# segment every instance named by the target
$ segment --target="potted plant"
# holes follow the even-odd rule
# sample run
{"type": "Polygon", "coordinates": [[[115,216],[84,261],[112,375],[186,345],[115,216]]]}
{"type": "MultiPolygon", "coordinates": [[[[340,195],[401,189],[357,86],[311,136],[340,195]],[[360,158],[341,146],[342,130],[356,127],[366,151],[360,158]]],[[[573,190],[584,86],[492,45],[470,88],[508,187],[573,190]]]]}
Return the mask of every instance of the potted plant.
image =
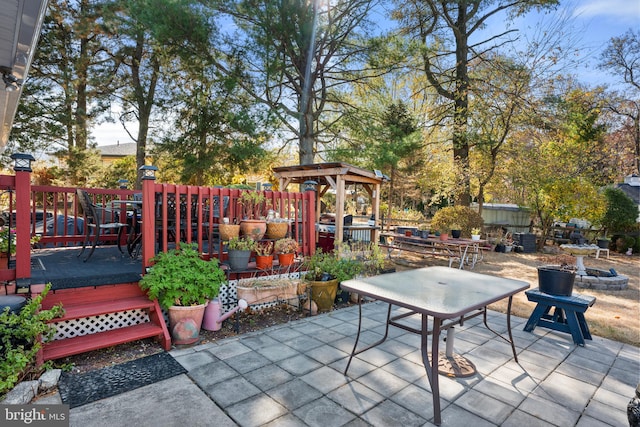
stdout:
{"type": "Polygon", "coordinates": [[[457,239],[461,237],[462,231],[460,225],[457,223],[453,223],[450,225],[451,233],[451,237],[457,239]]]}
{"type": "Polygon", "coordinates": [[[476,241],[480,240],[481,234],[481,229],[476,227],[471,229],[471,236],[472,240],[476,241]]]}
{"type": "Polygon", "coordinates": [[[268,217],[266,226],[267,225],[265,237],[269,239],[273,239],[275,240],[280,239],[286,237],[289,230],[289,220],[282,218],[275,218],[269,219],[268,217]]]}
{"type": "Polygon", "coordinates": [[[265,196],[261,192],[255,191],[245,191],[241,193],[239,200],[243,208],[243,219],[240,224],[240,231],[243,236],[249,236],[255,241],[261,240],[265,235],[267,227],[266,220],[262,218],[262,206],[266,200],[265,196]]]}
{"type": "Polygon", "coordinates": [[[174,344],[191,344],[197,341],[205,308],[209,300],[217,297],[220,285],[226,281],[226,275],[220,267],[216,259],[205,261],[201,259],[196,245],[181,245],[179,249],[159,253],[151,260],[153,264],[139,282],[139,286],[146,292],[150,299],[157,300],[160,306],[169,312],[170,329],[174,344]]]}
{"type": "Polygon", "coordinates": [[[273,259],[274,241],[265,241],[263,242],[258,242],[255,249],[256,255],[256,268],[266,270],[271,268],[273,263],[273,259]]]}
{"type": "Polygon", "coordinates": [[[240,233],[240,225],[236,223],[235,218],[233,224],[229,223],[229,218],[224,218],[222,223],[218,224],[219,237],[221,241],[228,241],[235,237],[239,237],[240,233]]]}
{"type": "Polygon", "coordinates": [[[296,252],[299,246],[297,240],[290,238],[283,238],[276,241],[275,244],[274,249],[278,256],[279,265],[284,266],[293,264],[296,252]]]}
{"type": "Polygon", "coordinates": [[[429,227],[425,224],[420,224],[418,228],[420,235],[421,238],[425,239],[429,237],[429,227]]]}
{"type": "Polygon", "coordinates": [[[233,238],[229,241],[227,246],[228,252],[228,261],[231,269],[237,271],[246,270],[252,253],[256,248],[256,242],[250,237],[245,236],[240,238],[233,238]]]}
{"type": "Polygon", "coordinates": [[[470,236],[472,228],[480,228],[484,225],[484,221],[479,213],[472,208],[465,206],[448,206],[438,210],[434,215],[430,224],[432,229],[435,229],[448,232],[454,229],[461,229],[461,236],[470,236]]]}
{"type": "Polygon", "coordinates": [[[449,229],[443,227],[438,230],[439,232],[439,238],[441,241],[445,241],[448,240],[449,236],[449,229]]]}
{"type": "Polygon", "coordinates": [[[362,264],[352,257],[341,255],[339,250],[326,253],[319,250],[305,260],[304,265],[307,270],[305,279],[312,289],[312,299],[317,305],[319,312],[323,312],[330,311],[335,300],[339,283],[345,280],[351,279],[360,273],[362,264]]]}

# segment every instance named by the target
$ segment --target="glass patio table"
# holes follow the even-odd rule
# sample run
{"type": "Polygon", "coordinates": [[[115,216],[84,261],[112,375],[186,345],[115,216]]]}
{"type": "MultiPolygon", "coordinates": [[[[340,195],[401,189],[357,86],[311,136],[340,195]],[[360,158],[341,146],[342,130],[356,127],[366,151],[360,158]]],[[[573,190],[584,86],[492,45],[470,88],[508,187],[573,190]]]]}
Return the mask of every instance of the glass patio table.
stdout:
{"type": "Polygon", "coordinates": [[[341,283],[341,289],[359,294],[359,325],[354,347],[344,372],[346,376],[353,357],[384,342],[387,338],[389,325],[395,326],[421,335],[421,350],[423,362],[432,391],[434,412],[434,424],[441,425],[441,418],[438,375],[439,345],[440,332],[482,313],[485,326],[499,337],[510,343],[515,362],[517,358],[511,330],[510,315],[513,295],[530,288],[529,283],[523,281],[503,278],[444,267],[428,267],[423,268],[346,281],[341,283]],[[362,299],[364,295],[389,304],[385,334],[381,340],[357,351],[362,325],[362,299]],[[507,321],[508,339],[491,329],[487,323],[486,306],[508,297],[507,321]],[[416,329],[397,321],[414,314],[421,314],[421,329],[416,329]],[[408,312],[391,318],[391,309],[393,305],[408,309],[408,312]],[[428,319],[430,315],[433,319],[432,330],[428,329],[428,319]],[[432,335],[430,354],[428,348],[427,335],[432,335]]]}

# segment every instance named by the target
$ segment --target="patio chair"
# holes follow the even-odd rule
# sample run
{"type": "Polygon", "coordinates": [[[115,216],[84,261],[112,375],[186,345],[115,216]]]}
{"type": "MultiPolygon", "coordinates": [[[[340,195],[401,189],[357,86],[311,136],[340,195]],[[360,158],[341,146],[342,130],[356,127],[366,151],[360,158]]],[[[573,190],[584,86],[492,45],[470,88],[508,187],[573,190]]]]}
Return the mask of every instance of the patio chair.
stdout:
{"type": "Polygon", "coordinates": [[[127,229],[127,224],[114,221],[117,215],[111,210],[96,206],[92,201],[88,193],[81,189],[76,189],[77,196],[84,219],[84,223],[85,237],[81,251],[76,255],[79,257],[83,254],[93,232],[93,241],[91,249],[89,253],[83,261],[86,262],[93,254],[98,243],[102,231],[106,230],[111,233],[117,229],[117,246],[121,253],[124,253],[121,246],[121,239],[123,231],[127,229]]]}

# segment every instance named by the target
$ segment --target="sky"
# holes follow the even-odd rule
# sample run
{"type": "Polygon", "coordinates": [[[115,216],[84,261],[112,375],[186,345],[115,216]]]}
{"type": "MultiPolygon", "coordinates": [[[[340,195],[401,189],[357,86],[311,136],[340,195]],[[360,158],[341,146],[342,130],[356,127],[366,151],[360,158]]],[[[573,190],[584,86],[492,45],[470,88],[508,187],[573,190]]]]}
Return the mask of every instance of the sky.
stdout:
{"type": "MultiPolygon", "coordinates": [[[[574,0],[572,1],[563,1],[557,13],[563,13],[571,16],[572,32],[576,38],[580,48],[579,57],[579,65],[573,70],[579,81],[590,86],[606,84],[614,88],[618,83],[618,79],[602,71],[598,70],[596,66],[600,53],[606,46],[611,38],[621,36],[629,29],[640,30],[640,0],[574,0]]],[[[99,146],[133,142],[122,128],[120,122],[100,125],[94,128],[92,134],[99,146]]],[[[531,13],[515,24],[525,35],[529,32],[533,33],[539,26],[541,22],[550,19],[548,15],[537,13],[531,13]]],[[[489,22],[489,26],[503,25],[498,18],[492,22],[489,22]]],[[[136,128],[132,123],[131,128],[134,135],[136,128]]],[[[117,112],[114,105],[114,118],[117,112]]]]}

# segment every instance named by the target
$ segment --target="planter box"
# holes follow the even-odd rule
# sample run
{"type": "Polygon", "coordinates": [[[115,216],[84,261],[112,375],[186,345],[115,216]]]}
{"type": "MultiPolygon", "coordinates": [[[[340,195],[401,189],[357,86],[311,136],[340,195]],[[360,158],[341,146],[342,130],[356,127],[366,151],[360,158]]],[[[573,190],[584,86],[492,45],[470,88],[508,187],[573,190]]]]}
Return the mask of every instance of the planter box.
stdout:
{"type": "Polygon", "coordinates": [[[284,279],[282,280],[254,280],[238,283],[237,288],[238,299],[245,299],[249,305],[256,304],[287,300],[297,298],[298,294],[298,280],[284,279]]]}

